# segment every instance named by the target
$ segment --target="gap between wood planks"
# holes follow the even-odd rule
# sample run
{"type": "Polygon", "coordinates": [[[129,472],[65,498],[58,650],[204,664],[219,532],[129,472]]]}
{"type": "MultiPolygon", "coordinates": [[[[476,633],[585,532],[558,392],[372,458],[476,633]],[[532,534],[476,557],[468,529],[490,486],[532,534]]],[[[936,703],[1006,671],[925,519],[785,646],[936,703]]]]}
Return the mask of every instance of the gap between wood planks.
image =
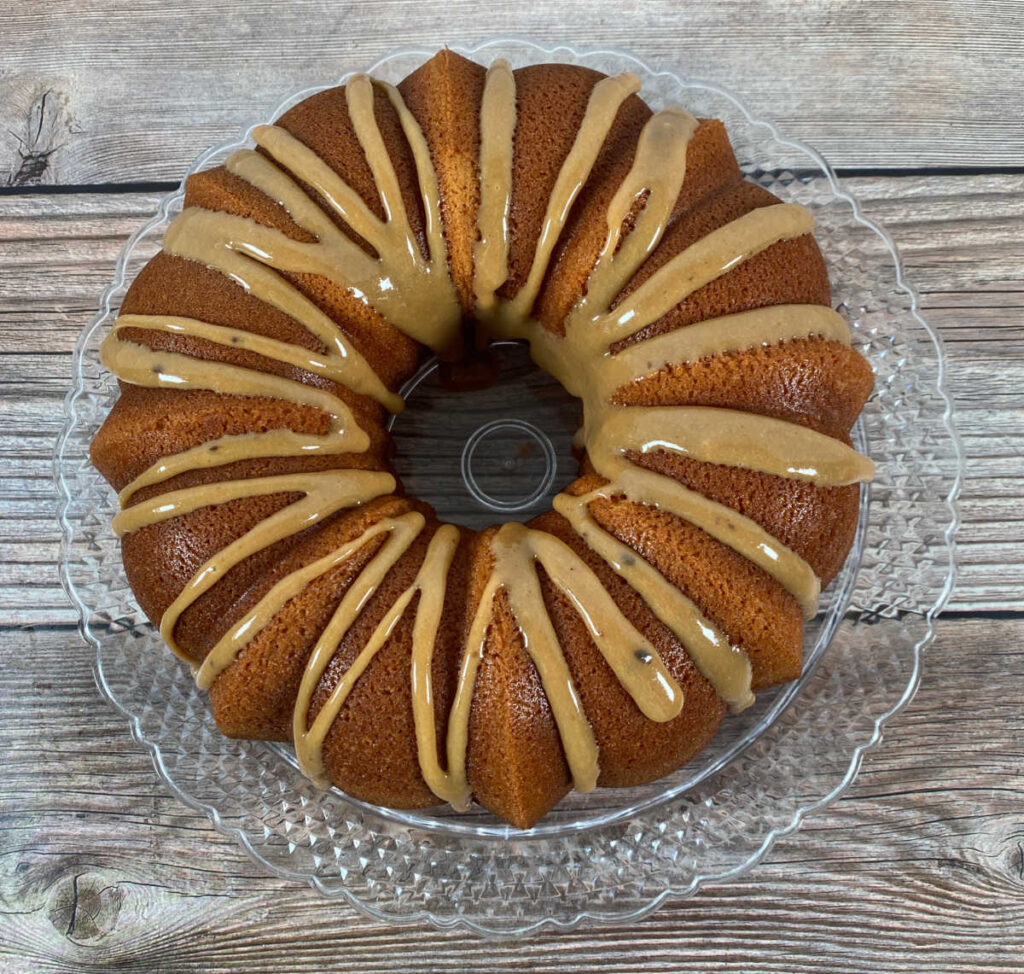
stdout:
{"type": "MultiPolygon", "coordinates": [[[[939,614],[945,621],[1007,621],[1024,620],[1024,610],[1009,609],[1005,610],[981,610],[953,608],[944,610],[939,614]]],[[[60,623],[40,622],[42,623],[0,623],[0,635],[18,633],[56,633],[61,632],[74,633],[78,631],[80,625],[76,622],[60,623]]],[[[857,615],[856,611],[850,615],[857,615]]]]}
{"type": "MultiPolygon", "coordinates": [[[[167,180],[85,184],[39,184],[0,186],[0,196],[57,195],[95,193],[172,192],[181,184],[177,181],[167,180]]],[[[884,177],[974,176],[995,175],[1024,175],[1024,166],[1008,165],[990,166],[875,167],[838,167],[833,170],[838,178],[884,177]]],[[[793,168],[787,171],[798,177],[817,175],[819,170],[793,168]]]]}

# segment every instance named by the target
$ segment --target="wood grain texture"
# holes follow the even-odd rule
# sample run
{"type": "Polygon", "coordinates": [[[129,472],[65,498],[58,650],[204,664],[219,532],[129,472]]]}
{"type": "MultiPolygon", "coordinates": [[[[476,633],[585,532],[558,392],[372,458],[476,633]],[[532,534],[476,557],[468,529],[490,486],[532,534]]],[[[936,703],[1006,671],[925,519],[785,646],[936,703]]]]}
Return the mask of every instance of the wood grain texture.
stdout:
{"type": "Polygon", "coordinates": [[[860,167],[1020,166],[1024,142],[1020,113],[1024,75],[1024,18],[1014,2],[862,2],[718,2],[679,4],[634,0],[577,0],[532,7],[507,0],[376,0],[372,3],[274,2],[172,3],[155,0],[39,0],[0,7],[0,184],[21,186],[177,179],[198,152],[229,137],[292,91],[335,77],[342,63],[369,64],[389,50],[509,34],[532,36],[545,43],[572,40],[584,46],[624,48],[695,77],[723,82],[743,93],[752,109],[820,147],[835,165],[860,167]]]}
{"type": "Polygon", "coordinates": [[[0,824],[0,969],[16,972],[55,970],[314,972],[326,970],[375,971],[771,971],[783,972],[942,971],[955,970],[1019,972],[1024,920],[1024,749],[1024,719],[1016,693],[993,694],[992,686],[1019,686],[1024,677],[1019,621],[962,619],[941,622],[921,689],[909,711],[892,723],[884,746],[869,755],[858,782],[845,797],[774,850],[769,860],[746,878],[707,889],[694,899],[669,904],[641,923],[493,944],[462,934],[382,926],[296,885],[269,877],[235,845],[157,785],[148,757],[128,741],[123,721],[98,698],[84,653],[74,653],[75,633],[49,630],[0,634],[0,658],[15,711],[0,724],[0,793],[6,797],[0,824]],[[38,727],[46,728],[46,749],[39,746],[38,727]]]}
{"type": "Polygon", "coordinates": [[[0,5],[0,970],[6,972],[419,971],[1021,971],[1024,954],[1024,725],[1019,688],[1024,677],[1024,140],[1024,5],[1014,2],[714,2],[684,6],[644,0],[565,0],[540,7],[461,0],[375,0],[374,4],[89,0],[0,5]],[[922,687],[911,707],[895,721],[848,794],[782,843],[751,875],[665,907],[643,922],[493,945],[461,933],[383,926],[297,885],[273,878],[160,785],[148,758],[99,694],[55,571],[59,545],[49,464],[76,335],[90,318],[126,237],[152,213],[160,197],[139,182],[176,180],[198,151],[229,136],[291,89],[323,79],[344,56],[368,63],[389,48],[509,32],[627,48],[689,74],[724,81],[790,133],[814,142],[840,167],[897,171],[847,181],[870,215],[893,231],[927,317],[943,334],[968,464],[961,508],[960,581],[927,659],[922,687]]]}

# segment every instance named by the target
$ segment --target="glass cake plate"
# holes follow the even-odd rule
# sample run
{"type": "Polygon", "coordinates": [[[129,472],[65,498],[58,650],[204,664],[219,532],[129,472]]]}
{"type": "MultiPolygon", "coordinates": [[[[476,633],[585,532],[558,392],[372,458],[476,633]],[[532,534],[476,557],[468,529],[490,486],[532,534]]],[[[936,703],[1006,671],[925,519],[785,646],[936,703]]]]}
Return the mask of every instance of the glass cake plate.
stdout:
{"type": "MultiPolygon", "coordinates": [[[[117,499],[88,461],[88,445],[115,399],[116,383],[99,364],[98,349],[136,272],[159,247],[163,231],[182,205],[183,188],[165,197],[156,215],[128,240],[97,315],[78,339],[64,427],[54,458],[63,536],[62,578],[95,655],[96,682],[151,755],[162,781],[272,872],[310,885],[383,920],[467,927],[484,934],[509,935],[591,921],[624,921],[751,868],[783,836],[850,786],[866,751],[880,742],[885,722],[910,701],[918,684],[920,657],[954,582],[954,537],[961,464],[939,337],[922,318],[889,235],[864,217],[819,153],[753,115],[725,88],[652,67],[625,53],[500,39],[453,50],[485,62],[503,55],[516,67],[551,60],[584,64],[605,72],[634,71],[652,108],[679,103],[698,115],[724,120],[747,178],[813,210],[833,285],[834,301],[876,374],[875,390],[855,430],[855,444],[877,463],[877,479],[862,491],[861,521],[854,549],[805,633],[805,666],[800,680],[759,695],[756,706],[727,720],[713,742],[680,772],[646,787],[571,795],[535,829],[521,833],[479,810],[461,817],[443,809],[403,813],[367,806],[336,791],[321,792],[300,775],[289,747],[223,738],[186,667],[166,650],[129,590],[110,523],[117,499]]],[[[578,413],[558,384],[533,367],[521,345],[498,346],[499,381],[484,390],[451,394],[439,383],[436,363],[427,363],[406,386],[409,408],[395,420],[396,467],[408,490],[435,504],[440,516],[474,527],[540,512],[576,471],[569,447],[578,413]]],[[[349,63],[332,85],[359,69],[396,83],[434,52],[403,49],[370,66],[349,63]]],[[[189,172],[213,166],[248,141],[247,134],[202,153],[189,172]]],[[[253,123],[264,123],[320,88],[300,91],[253,123]]]]}

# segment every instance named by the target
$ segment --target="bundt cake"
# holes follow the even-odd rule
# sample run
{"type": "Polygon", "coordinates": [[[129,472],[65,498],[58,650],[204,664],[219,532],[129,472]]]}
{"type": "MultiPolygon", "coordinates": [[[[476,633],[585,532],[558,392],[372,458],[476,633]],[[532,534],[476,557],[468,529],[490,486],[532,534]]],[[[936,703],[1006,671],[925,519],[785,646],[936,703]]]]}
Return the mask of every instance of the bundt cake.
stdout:
{"type": "Polygon", "coordinates": [[[217,724],[227,736],[292,742],[308,776],[371,803],[397,808],[479,804],[517,827],[531,827],[570,790],[650,782],[679,768],[710,740],[726,712],[748,706],[755,691],[800,674],[803,622],[847,556],[858,518],[859,483],[872,477],[872,464],[851,447],[849,433],[872,387],[872,374],[831,304],[829,281],[808,212],[743,179],[722,124],[671,106],[654,114],[638,96],[639,79],[566,64],[483,67],[445,49],[395,87],[360,75],[308,98],[251,134],[256,146],[188,179],[183,210],[128,291],[101,358],[120,381],[120,396],[92,444],[92,461],[120,495],[119,533],[126,573],[143,610],[209,693],[217,724]],[[580,474],[539,518],[476,532],[438,521],[429,506],[403,493],[391,470],[387,416],[404,406],[396,392],[430,352],[451,363],[497,338],[526,340],[534,360],[581,400],[580,474]]]}

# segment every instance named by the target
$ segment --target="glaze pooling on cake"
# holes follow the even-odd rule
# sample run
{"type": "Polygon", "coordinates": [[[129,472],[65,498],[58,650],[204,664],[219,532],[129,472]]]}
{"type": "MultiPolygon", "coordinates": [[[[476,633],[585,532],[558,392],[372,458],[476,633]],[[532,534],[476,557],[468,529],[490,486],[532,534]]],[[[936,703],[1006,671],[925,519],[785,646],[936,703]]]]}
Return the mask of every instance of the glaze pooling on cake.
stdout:
{"type": "Polygon", "coordinates": [[[508,336],[522,338],[523,325],[529,318],[555,246],[563,230],[573,203],[589,177],[615,117],[626,98],[640,90],[639,78],[629,73],[602,79],[594,87],[574,143],[560,170],[545,213],[539,238],[525,283],[511,300],[501,307],[498,317],[507,322],[508,336]]]}
{"type": "Polygon", "coordinates": [[[509,229],[508,223],[512,185],[513,161],[513,143],[516,121],[516,87],[511,67],[505,59],[497,59],[488,70],[483,94],[480,131],[480,202],[477,222],[479,238],[474,251],[474,270],[473,291],[478,314],[492,313],[498,304],[497,293],[508,277],[509,229]]]}
{"type": "MultiPolygon", "coordinates": [[[[297,365],[303,359],[302,350],[292,345],[288,349],[247,333],[180,318],[122,316],[101,348],[101,362],[125,382],[148,387],[199,388],[235,395],[282,399],[320,409],[331,419],[327,434],[300,434],[284,429],[220,438],[160,461],[123,489],[119,498],[124,506],[139,489],[193,469],[220,466],[242,459],[308,455],[314,452],[330,453],[365,452],[370,440],[356,422],[350,409],[342,400],[326,391],[268,373],[202,360],[171,352],[154,352],[146,346],[120,340],[118,333],[125,327],[141,327],[201,337],[214,342],[254,350],[268,358],[297,365]]],[[[331,363],[323,361],[309,371],[327,373],[331,363]]]]}
{"type": "Polygon", "coordinates": [[[840,315],[828,308],[810,305],[777,305],[703,321],[631,345],[615,353],[603,356],[594,370],[593,395],[599,400],[609,401],[622,386],[660,371],[675,363],[687,363],[715,355],[801,338],[820,336],[829,340],[849,344],[848,328],[840,315]]]}
{"type": "MultiPolygon", "coordinates": [[[[871,479],[872,464],[839,440],[794,422],[716,406],[621,404],[620,389],[672,366],[812,337],[849,344],[843,319],[825,306],[777,305],[712,318],[611,350],[649,327],[692,294],[773,245],[809,234],[813,221],[805,208],[784,203],[756,208],[717,228],[667,260],[635,290],[619,297],[662,240],[686,177],[687,152],[699,123],[683,109],[669,108],[650,116],[639,135],[630,168],[606,207],[606,237],[561,334],[530,317],[566,223],[625,102],[640,89],[636,77],[625,74],[595,82],[572,147],[560,165],[524,283],[510,300],[496,294],[508,277],[517,89],[514,72],[500,59],[487,71],[480,108],[479,200],[473,288],[478,319],[488,335],[528,340],[535,359],[583,401],[580,442],[604,485],[579,494],[562,493],[553,504],[578,537],[619,576],[678,641],[729,708],[740,710],[753,700],[748,654],[657,569],[593,518],[591,504],[616,499],[684,519],[763,570],[797,600],[805,616],[813,614],[821,584],[808,562],[754,520],[662,473],[635,465],[630,455],[669,454],[831,488],[871,479]]],[[[462,318],[448,264],[438,180],[427,139],[397,88],[358,75],[344,89],[347,110],[380,197],[384,220],[316,153],[281,126],[259,126],[252,134],[262,152],[241,149],[224,168],[280,205],[310,242],[231,213],[187,207],[165,235],[165,252],[211,267],[307,328],[328,350],[324,354],[254,333],[182,316],[123,314],[103,345],[102,362],[124,382],[151,388],[202,389],[233,396],[278,400],[319,410],[330,420],[325,434],[299,433],[283,428],[216,438],[158,460],[123,489],[115,530],[122,535],[204,507],[259,495],[300,494],[207,560],[162,615],[160,633],[175,653],[174,626],[185,611],[244,559],[334,514],[392,494],[397,484],[385,471],[337,469],[206,483],[132,501],[134,493],[183,474],[259,458],[365,453],[371,442],[349,405],[327,389],[249,368],[157,349],[121,337],[126,328],[187,336],[305,370],[396,410],[402,405],[330,317],[281,274],[317,275],[342,287],[415,341],[440,353],[458,344],[462,318]],[[396,172],[375,115],[375,86],[394,108],[414,160],[423,214],[426,254],[412,228],[396,172]],[[369,247],[371,253],[340,229],[336,217],[369,247]]],[[[447,584],[461,532],[449,524],[435,529],[415,579],[397,597],[314,716],[316,689],[363,607],[429,524],[422,512],[411,511],[377,521],[330,553],[284,576],[215,642],[197,671],[200,685],[209,688],[276,616],[311,584],[375,541],[380,544],[345,593],[306,661],[293,712],[293,738],[301,768],[322,785],[330,781],[322,756],[324,742],[355,685],[415,601],[410,678],[417,759],[424,782],[438,798],[466,809],[473,791],[468,775],[469,729],[476,682],[498,598],[506,599],[550,707],[574,785],[580,792],[595,788],[600,774],[599,747],[545,604],[537,568],[573,606],[615,678],[648,720],[668,723],[681,713],[686,696],[651,641],[636,629],[584,559],[555,534],[507,523],[487,543],[492,568],[465,637],[441,765],[430,675],[447,584]]]]}
{"type": "MultiPolygon", "coordinates": [[[[652,471],[629,464],[620,457],[609,481],[587,495],[588,502],[599,497],[610,498],[620,495],[637,504],[660,509],[698,525],[708,534],[737,551],[779,582],[799,603],[806,619],[813,616],[820,593],[820,582],[806,562],[755,522],[731,509],[652,471]]],[[[554,507],[572,522],[569,511],[576,511],[584,501],[559,494],[554,507]]],[[[690,642],[680,639],[690,649],[690,642]]],[[[657,610],[649,598],[647,603],[657,610]]]]}
{"type": "MultiPolygon", "coordinates": [[[[727,637],[703,616],[693,602],[672,585],[652,566],[598,525],[588,511],[588,503],[600,497],[612,497],[619,488],[614,481],[582,496],[558,495],[554,501],[554,508],[567,519],[581,539],[597,552],[644,600],[656,615],[677,637],[701,671],[732,710],[740,711],[752,703],[750,662],[742,649],[731,645],[727,637]]],[[[653,503],[643,495],[634,494],[648,503],[653,503]]]]}
{"type": "MultiPolygon", "coordinates": [[[[536,570],[538,564],[577,607],[602,656],[645,716],[659,723],[673,719],[683,707],[683,692],[666,670],[655,648],[624,618],[615,603],[583,561],[564,542],[550,534],[513,522],[503,525],[491,543],[495,561],[491,579],[483,595],[467,641],[469,653],[482,646],[499,590],[505,592],[530,656],[537,669],[560,734],[575,788],[583,793],[596,787],[598,772],[598,748],[545,608],[536,570]]],[[[461,680],[455,708],[458,719],[453,725],[459,742],[453,767],[464,776],[463,716],[468,714],[468,706],[459,707],[460,697],[472,697],[473,675],[461,680]]]]}
{"type": "Polygon", "coordinates": [[[206,561],[159,620],[161,636],[170,648],[180,656],[174,637],[175,626],[182,613],[203,594],[208,591],[231,569],[253,554],[308,527],[340,510],[365,503],[394,489],[395,481],[389,474],[354,470],[339,482],[334,472],[296,474],[222,482],[161,494],[151,502],[143,502],[126,508],[114,519],[113,527],[118,536],[204,507],[258,495],[301,493],[301,498],[266,519],[206,561]]]}
{"type": "Polygon", "coordinates": [[[282,205],[297,224],[316,238],[316,243],[303,243],[242,217],[187,208],[167,229],[164,250],[226,271],[246,286],[249,267],[238,260],[240,254],[281,271],[318,274],[351,290],[409,336],[439,352],[457,338],[461,316],[447,267],[436,179],[422,134],[393,87],[384,86],[399,114],[417,162],[426,221],[429,257],[423,256],[409,222],[398,181],[374,117],[372,87],[369,78],[362,74],[351,79],[345,89],[352,120],[375,178],[387,218],[384,222],[371,212],[363,200],[312,151],[278,126],[258,126],[252,136],[281,169],[246,149],[229,158],[226,168],[282,205]],[[371,256],[344,234],[294,179],[307,183],[349,227],[372,247],[378,256],[371,256]]]}
{"type": "MultiPolygon", "coordinates": [[[[353,543],[353,551],[378,534],[386,535],[386,540],[369,561],[346,594],[316,644],[307,664],[294,709],[293,736],[300,767],[310,778],[326,787],[330,783],[324,771],[321,752],[325,738],[354,684],[386,639],[392,625],[397,622],[413,593],[423,587],[420,580],[397,601],[332,692],[314,719],[309,722],[309,712],[314,693],[339,644],[358,616],[361,608],[422,530],[426,523],[423,514],[410,512],[400,517],[377,522],[353,543]]],[[[436,631],[420,633],[421,641],[434,639],[436,631]]]]}

